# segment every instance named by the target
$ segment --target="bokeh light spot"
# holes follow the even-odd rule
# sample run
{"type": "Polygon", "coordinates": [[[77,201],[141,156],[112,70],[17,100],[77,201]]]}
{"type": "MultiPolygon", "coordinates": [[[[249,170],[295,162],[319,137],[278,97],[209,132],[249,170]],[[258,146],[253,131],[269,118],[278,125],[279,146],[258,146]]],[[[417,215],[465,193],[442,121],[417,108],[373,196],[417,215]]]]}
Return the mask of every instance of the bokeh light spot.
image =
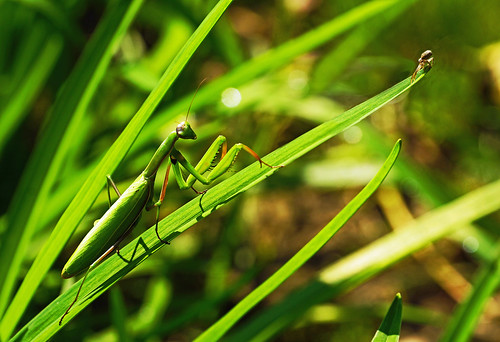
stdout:
{"type": "Polygon", "coordinates": [[[226,107],[233,108],[237,106],[241,103],[242,96],[238,89],[234,88],[227,88],[222,92],[221,97],[221,101],[226,107]]]}
{"type": "Polygon", "coordinates": [[[476,238],[472,236],[467,236],[462,242],[462,246],[465,251],[469,253],[474,253],[478,250],[479,246],[479,242],[476,238]]]}

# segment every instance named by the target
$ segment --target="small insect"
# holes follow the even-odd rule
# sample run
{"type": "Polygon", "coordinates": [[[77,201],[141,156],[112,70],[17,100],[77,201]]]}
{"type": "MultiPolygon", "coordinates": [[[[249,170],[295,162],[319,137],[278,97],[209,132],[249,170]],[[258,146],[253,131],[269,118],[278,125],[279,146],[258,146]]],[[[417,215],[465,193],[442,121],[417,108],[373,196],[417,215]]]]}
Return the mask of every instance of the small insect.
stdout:
{"type": "Polygon", "coordinates": [[[208,185],[230,169],[238,154],[242,149],[252,155],[261,165],[265,165],[271,168],[279,168],[283,165],[275,166],[266,163],[249,147],[240,143],[234,145],[231,149],[227,150],[226,138],[221,135],[215,140],[195,167],[187,161],[181,153],[176,149],[175,144],[179,139],[188,139],[195,140],[197,137],[187,120],[191,104],[186,115],[186,120],[178,125],[174,131],[169,134],[156,151],[146,168],[126,190],[122,195],[109,175],[107,176],[108,196],[110,207],[102,217],[94,223],[93,227],[81,242],[64,267],[61,274],[62,278],[70,278],[86,270],[81,284],[73,301],[59,321],[59,326],[77,300],[88,273],[113,251],[119,252],[119,244],[136,225],[144,208],[149,210],[156,206],[156,234],[159,240],[166,244],[170,244],[159,236],[158,225],[160,207],[164,199],[170,170],[172,168],[177,182],[181,190],[191,188],[198,194],[204,193],[195,190],[193,186],[196,181],[208,185]],[[166,158],[167,168],[159,199],[156,203],[153,198],[153,194],[155,179],[158,169],[166,158]],[[119,197],[111,206],[110,184],[119,197]],[[185,181],[181,169],[181,165],[190,174],[185,181]],[[213,165],[219,150],[222,150],[219,162],[213,165]],[[207,176],[202,175],[210,170],[207,176]]]}
{"type": "Polygon", "coordinates": [[[433,56],[431,50],[425,50],[421,55],[421,56],[418,61],[419,64],[412,75],[411,79],[411,83],[415,80],[417,73],[421,70],[427,67],[430,68],[433,66],[434,62],[433,56]]]}

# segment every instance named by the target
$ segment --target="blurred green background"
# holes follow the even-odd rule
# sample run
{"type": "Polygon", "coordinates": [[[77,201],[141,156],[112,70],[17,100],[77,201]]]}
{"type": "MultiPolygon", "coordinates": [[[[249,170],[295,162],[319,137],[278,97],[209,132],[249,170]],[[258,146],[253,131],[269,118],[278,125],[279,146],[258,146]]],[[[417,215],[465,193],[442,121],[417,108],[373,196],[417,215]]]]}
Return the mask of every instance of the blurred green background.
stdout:
{"type": "MultiPolygon", "coordinates": [[[[403,138],[403,154],[383,187],[317,255],[241,322],[242,329],[256,313],[284,300],[288,294],[312,281],[321,269],[413,219],[479,187],[497,180],[500,170],[500,1],[423,1],[403,1],[306,53],[253,77],[235,83],[233,90],[195,97],[190,120],[200,139],[181,143],[179,147],[193,163],[198,160],[218,133],[226,136],[230,145],[242,141],[262,156],[412,74],[422,51],[432,49],[436,63],[428,75],[405,95],[277,173],[187,231],[124,278],[106,295],[99,298],[58,334],[54,340],[116,340],[108,308],[114,300],[123,304],[131,341],[190,341],[288,260],[343,207],[376,172],[396,139],[403,138]]],[[[371,339],[396,291],[403,294],[404,311],[401,341],[437,341],[448,318],[467,294],[479,266],[494,258],[500,220],[498,213],[406,259],[349,292],[303,313],[297,321],[269,337],[277,341],[366,341],[371,339]]],[[[105,1],[0,1],[0,196],[2,224],[22,173],[55,100],[105,10],[105,1]]],[[[91,169],[125,127],[180,48],[215,3],[211,1],[145,1],[118,48],[79,125],[57,177],[22,266],[25,274],[38,250],[91,169]]],[[[159,143],[184,117],[194,90],[205,77],[208,90],[212,81],[252,60],[360,5],[363,1],[284,0],[280,1],[235,1],[179,76],[113,177],[124,190],[144,167],[159,143]]],[[[61,291],[60,270],[82,237],[107,207],[104,191],[42,284],[22,321],[27,322],[61,291]]],[[[497,296],[490,299],[475,331],[472,341],[497,341],[500,334],[500,308],[497,296]]],[[[182,192],[171,182],[162,211],[162,218],[195,196],[192,192],[182,192]]],[[[135,236],[154,223],[154,213],[144,214],[135,236]]],[[[232,170],[236,172],[253,161],[243,153],[232,170]]]]}

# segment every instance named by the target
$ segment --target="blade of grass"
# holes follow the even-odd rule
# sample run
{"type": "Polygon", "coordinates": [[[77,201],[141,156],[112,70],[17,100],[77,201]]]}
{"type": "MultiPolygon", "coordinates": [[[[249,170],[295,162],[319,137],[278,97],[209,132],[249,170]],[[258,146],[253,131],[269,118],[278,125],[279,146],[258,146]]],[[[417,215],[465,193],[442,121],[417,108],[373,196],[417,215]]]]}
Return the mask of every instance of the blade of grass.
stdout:
{"type": "Polygon", "coordinates": [[[62,42],[61,37],[57,34],[53,34],[43,38],[43,44],[37,46],[36,51],[32,51],[32,59],[29,64],[29,72],[25,73],[22,80],[19,85],[8,98],[8,102],[4,106],[0,116],[0,156],[13,131],[14,133],[18,126],[29,111],[27,109],[40,90],[53,68],[62,50],[62,42]]]}
{"type": "Polygon", "coordinates": [[[37,11],[46,17],[49,22],[56,27],[69,38],[69,41],[76,46],[81,46],[85,41],[84,35],[77,26],[73,22],[74,18],[69,17],[67,14],[67,9],[62,6],[58,7],[53,2],[46,0],[16,0],[16,2],[37,11]]]}
{"type": "MultiPolygon", "coordinates": [[[[378,0],[361,7],[352,10],[344,14],[292,41],[272,50],[261,56],[246,63],[235,70],[217,80],[220,84],[220,89],[241,84],[249,80],[253,77],[270,70],[269,61],[273,61],[281,55],[283,63],[285,63],[302,53],[306,53],[312,49],[326,43],[333,38],[351,27],[363,23],[366,19],[378,14],[384,19],[387,16],[386,9],[394,9],[394,12],[400,12],[414,2],[413,0],[388,2],[378,0]],[[310,45],[307,49],[303,47],[305,41],[310,45]],[[263,64],[268,66],[262,69],[263,64]],[[254,70],[255,66],[260,69],[254,70]]],[[[192,94],[168,106],[167,110],[156,114],[145,128],[132,148],[140,148],[140,142],[145,141],[155,135],[159,127],[163,127],[165,122],[187,108],[192,97],[192,94]]],[[[199,92],[206,100],[206,104],[218,101],[220,95],[216,90],[212,90],[212,83],[210,86],[201,88],[199,92]]],[[[197,99],[193,105],[193,110],[203,105],[203,101],[200,102],[197,95],[197,99]]],[[[392,11],[388,13],[393,15],[392,11]]]]}
{"type": "MultiPolygon", "coordinates": [[[[242,192],[260,182],[278,169],[261,168],[255,163],[215,186],[202,196],[194,199],[168,216],[159,223],[159,231],[163,239],[171,240],[242,192]]],[[[425,75],[425,70],[418,74],[417,80],[411,84],[409,77],[378,95],[347,111],[343,114],[315,128],[270,154],[264,159],[268,163],[276,165],[285,165],[290,163],[332,137],[365,118],[382,106],[395,98],[413,86],[425,75]]],[[[111,256],[89,273],[81,293],[80,298],[66,317],[64,324],[68,322],[89,304],[127,273],[164,245],[157,238],[153,227],[126,246],[120,249],[120,254],[130,263],[125,263],[122,258],[116,255],[111,256]]],[[[48,338],[57,332],[60,328],[58,321],[74,298],[80,283],[79,281],[67,291],[56,299],[19,331],[13,340],[32,339],[36,340],[48,338]]]]}
{"type": "MultiPolygon", "coordinates": [[[[397,1],[391,0],[376,0],[362,4],[316,28],[298,37],[260,55],[250,60],[217,79],[200,88],[196,96],[196,100],[192,105],[192,112],[220,98],[222,91],[229,87],[236,87],[257,77],[282,66],[299,56],[327,43],[337,36],[375,16],[380,15],[391,7],[406,7],[414,2],[414,0],[397,1]]],[[[188,95],[159,112],[144,129],[143,137],[150,137],[166,122],[173,119],[177,115],[188,107],[193,94],[188,95]]]]}
{"type": "Polygon", "coordinates": [[[374,177],[361,191],[356,197],[352,200],[317,234],[308,243],[277,271],[242,300],[226,314],[198,337],[194,341],[214,341],[218,340],[248,312],[286,280],[298,269],[323,247],[343,226],[371,196],[378,188],[386,177],[396,160],[401,148],[401,141],[399,140],[395,145],[393,149],[381,168],[374,177]]]}
{"type": "MultiPolygon", "coordinates": [[[[103,186],[106,174],[111,174],[125,155],[141,130],[143,126],[173,82],[177,77],[185,65],[228,6],[232,0],[220,0],[194,33],[165,72],[156,88],[152,91],[136,114],[98,165],[87,179],[82,187],[62,216],[48,240],[39,253],[11,304],[0,326],[0,339],[5,340],[12,332],[14,327],[42,279],[82,218],[95,200],[103,186]]],[[[134,7],[142,2],[136,1],[134,7]]]]}
{"type": "MultiPolygon", "coordinates": [[[[396,165],[393,173],[400,184],[407,187],[409,186],[408,180],[411,180],[411,190],[433,207],[437,207],[446,203],[452,200],[458,196],[447,181],[441,177],[439,179],[433,170],[424,169],[419,165],[403,154],[396,165]]],[[[479,241],[480,248],[473,255],[484,260],[491,260],[491,255],[495,255],[495,244],[490,241],[484,231],[479,229],[477,225],[471,224],[463,224],[454,236],[472,236],[479,241]]],[[[361,123],[360,127],[363,131],[363,141],[370,150],[377,153],[382,156],[388,152],[391,146],[384,135],[377,131],[371,126],[361,123]]],[[[486,218],[480,221],[482,227],[494,226],[494,222],[490,222],[486,218]]]]}
{"type": "Polygon", "coordinates": [[[470,341],[477,323],[486,304],[498,288],[500,283],[500,255],[498,247],[495,259],[482,267],[476,280],[474,283],[471,291],[464,302],[460,304],[457,310],[455,310],[440,340],[442,342],[461,342],[470,341]]]}
{"type": "MultiPolygon", "coordinates": [[[[66,155],[67,148],[76,131],[90,99],[102,78],[113,53],[116,41],[122,36],[138,9],[140,0],[135,2],[122,1],[111,7],[90,41],[54,104],[50,118],[39,138],[8,209],[7,218],[7,229],[0,253],[0,257],[3,261],[0,265],[0,315],[3,314],[11,295],[24,256],[33,233],[36,229],[40,216],[44,209],[49,192],[56,180],[66,155]]],[[[6,326],[10,326],[17,320],[3,319],[0,325],[0,338],[5,338],[3,331],[6,326]]]]}
{"type": "Polygon", "coordinates": [[[323,270],[318,280],[295,292],[273,307],[257,316],[244,327],[230,337],[229,341],[252,340],[256,335],[260,339],[265,338],[269,339],[279,331],[293,322],[300,314],[316,304],[332,298],[353,288],[386,269],[398,261],[431,243],[455,231],[455,229],[500,209],[500,180],[470,192],[447,204],[425,214],[394,232],[390,233],[367,246],[351,254],[323,270]]]}
{"type": "Polygon", "coordinates": [[[371,342],[395,342],[399,341],[399,337],[401,328],[402,318],[402,303],[401,296],[398,292],[389,309],[374,337],[371,342]]]}
{"type": "Polygon", "coordinates": [[[398,6],[391,7],[379,15],[365,22],[358,27],[339,43],[332,51],[325,55],[322,59],[316,66],[312,76],[313,79],[311,83],[316,90],[320,91],[325,89],[332,84],[333,80],[339,77],[353,59],[385,29],[413,2],[400,2],[398,6]]]}
{"type": "Polygon", "coordinates": [[[126,342],[132,341],[129,330],[126,324],[126,312],[127,312],[123,296],[118,287],[114,287],[110,292],[110,307],[111,317],[114,329],[116,332],[117,341],[126,342]]]}

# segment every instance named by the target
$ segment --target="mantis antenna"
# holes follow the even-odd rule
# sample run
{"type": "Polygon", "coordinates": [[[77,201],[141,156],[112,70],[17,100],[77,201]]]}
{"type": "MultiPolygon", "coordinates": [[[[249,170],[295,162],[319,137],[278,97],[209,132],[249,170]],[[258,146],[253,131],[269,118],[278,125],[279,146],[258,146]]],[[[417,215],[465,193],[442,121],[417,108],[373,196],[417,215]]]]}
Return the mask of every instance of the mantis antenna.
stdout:
{"type": "Polygon", "coordinates": [[[191,101],[187,112],[185,121],[187,122],[188,116],[189,114],[193,103],[198,91],[203,83],[208,79],[206,78],[204,78],[199,84],[195,92],[191,101]]]}

